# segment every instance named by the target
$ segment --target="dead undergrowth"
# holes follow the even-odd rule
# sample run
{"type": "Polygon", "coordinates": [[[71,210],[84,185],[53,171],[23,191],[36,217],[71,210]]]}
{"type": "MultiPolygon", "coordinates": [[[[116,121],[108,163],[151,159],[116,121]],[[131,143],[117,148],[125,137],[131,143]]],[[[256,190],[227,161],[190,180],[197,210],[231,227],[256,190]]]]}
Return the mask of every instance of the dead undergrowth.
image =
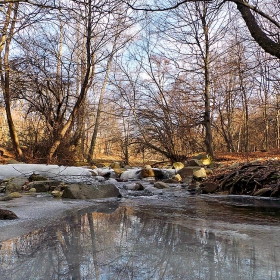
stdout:
{"type": "Polygon", "coordinates": [[[272,160],[261,160],[250,162],[244,163],[240,163],[227,168],[217,168],[212,176],[208,177],[207,182],[211,182],[215,183],[218,187],[216,191],[221,193],[241,195],[265,196],[270,197],[280,197],[280,161],[274,159],[272,160]]]}

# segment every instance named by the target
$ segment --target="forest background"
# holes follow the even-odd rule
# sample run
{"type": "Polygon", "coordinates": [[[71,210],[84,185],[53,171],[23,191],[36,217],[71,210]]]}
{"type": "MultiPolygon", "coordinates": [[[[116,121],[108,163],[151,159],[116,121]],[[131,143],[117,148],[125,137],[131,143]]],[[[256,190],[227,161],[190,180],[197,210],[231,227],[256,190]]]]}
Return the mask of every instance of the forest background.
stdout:
{"type": "Polygon", "coordinates": [[[120,157],[126,165],[133,158],[180,161],[197,152],[205,152],[214,157],[219,153],[246,153],[256,151],[277,151],[280,147],[280,6],[279,0],[177,1],[67,0],[0,1],[0,66],[1,84],[0,107],[0,147],[15,153],[17,159],[32,162],[41,162],[71,164],[79,162],[92,162],[101,155],[120,157]]]}

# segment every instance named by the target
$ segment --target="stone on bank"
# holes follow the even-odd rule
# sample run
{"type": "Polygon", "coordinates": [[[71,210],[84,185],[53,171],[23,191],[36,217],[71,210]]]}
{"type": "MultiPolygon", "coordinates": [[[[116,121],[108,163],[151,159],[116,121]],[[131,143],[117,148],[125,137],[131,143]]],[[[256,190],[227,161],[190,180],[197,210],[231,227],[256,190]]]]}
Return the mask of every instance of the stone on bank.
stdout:
{"type": "Polygon", "coordinates": [[[89,185],[80,183],[76,183],[74,184],[70,184],[66,185],[62,195],[61,197],[63,198],[78,199],[98,199],[116,197],[121,197],[121,195],[118,189],[115,185],[111,184],[89,185]]]}
{"type": "Polygon", "coordinates": [[[0,209],[0,220],[7,220],[16,219],[18,218],[16,214],[13,212],[9,210],[4,209],[0,209]]]}

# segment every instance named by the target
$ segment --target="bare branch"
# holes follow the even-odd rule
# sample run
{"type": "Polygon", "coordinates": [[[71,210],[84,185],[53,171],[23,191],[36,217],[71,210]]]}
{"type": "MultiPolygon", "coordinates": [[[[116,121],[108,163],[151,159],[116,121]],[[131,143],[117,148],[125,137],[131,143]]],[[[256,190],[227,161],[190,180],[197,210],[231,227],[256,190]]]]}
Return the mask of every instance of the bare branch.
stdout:
{"type": "Polygon", "coordinates": [[[233,2],[239,5],[242,5],[250,9],[258,14],[264,18],[265,18],[275,25],[276,27],[280,28],[280,23],[273,19],[272,17],[258,9],[256,6],[253,6],[243,0],[227,0],[225,1],[232,2],[233,2]]]}
{"type": "Polygon", "coordinates": [[[59,5],[56,4],[56,0],[53,0],[53,5],[46,4],[42,3],[40,3],[30,0],[0,0],[0,6],[2,6],[6,4],[13,3],[24,3],[29,4],[35,6],[46,8],[50,8],[52,9],[59,8],[59,5]]]}
{"type": "Polygon", "coordinates": [[[185,0],[178,2],[174,5],[169,7],[163,8],[152,8],[151,5],[145,5],[145,7],[141,8],[137,8],[130,4],[129,2],[125,1],[126,4],[132,9],[138,11],[144,11],[149,12],[166,11],[175,9],[182,5],[186,3],[193,2],[212,2],[212,0],[185,0]]]}
{"type": "MultiPolygon", "coordinates": [[[[167,11],[175,9],[184,4],[192,2],[213,2],[213,0],[182,0],[184,1],[177,2],[175,5],[163,8],[154,8],[150,5],[146,5],[143,7],[138,8],[133,5],[132,5],[126,1],[124,2],[132,9],[138,11],[154,12],[161,11],[167,11]]],[[[228,2],[233,2],[233,3],[245,6],[258,14],[272,23],[277,27],[280,28],[280,23],[275,20],[270,16],[259,9],[255,6],[250,5],[250,4],[243,0],[225,0],[221,3],[228,2]]]]}

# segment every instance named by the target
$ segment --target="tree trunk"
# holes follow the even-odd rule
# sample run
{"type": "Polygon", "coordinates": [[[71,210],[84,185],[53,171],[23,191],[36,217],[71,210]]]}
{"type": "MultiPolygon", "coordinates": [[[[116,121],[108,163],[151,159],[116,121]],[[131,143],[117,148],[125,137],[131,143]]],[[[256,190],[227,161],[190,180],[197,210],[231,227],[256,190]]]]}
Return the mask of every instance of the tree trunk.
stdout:
{"type": "Polygon", "coordinates": [[[239,57],[238,72],[239,70],[238,76],[239,74],[240,84],[240,89],[242,97],[243,110],[244,114],[243,127],[244,125],[244,151],[247,152],[249,151],[249,109],[248,100],[245,87],[244,85],[244,81],[243,72],[241,68],[241,60],[239,57]]]}
{"type": "Polygon", "coordinates": [[[14,123],[11,111],[11,105],[10,82],[10,75],[9,58],[10,46],[14,31],[17,17],[18,8],[19,4],[18,3],[14,4],[10,3],[6,15],[6,19],[4,25],[2,36],[0,44],[0,65],[1,81],[1,85],[3,93],[9,131],[13,146],[15,152],[18,159],[23,159],[23,153],[21,149],[18,137],[14,123]],[[5,47],[4,58],[3,60],[2,53],[5,47]],[[13,12],[13,18],[11,19],[12,10],[13,12]],[[11,23],[9,32],[8,28],[11,23]]]}
{"type": "Polygon", "coordinates": [[[79,95],[77,99],[73,109],[68,119],[64,125],[60,127],[56,137],[51,147],[48,152],[47,159],[47,163],[50,163],[62,140],[71,126],[73,121],[74,121],[85,98],[88,90],[91,84],[92,78],[94,74],[93,71],[93,64],[92,66],[94,55],[91,50],[92,30],[92,14],[91,7],[92,9],[91,1],[89,1],[88,6],[87,31],[86,29],[86,57],[87,61],[86,62],[86,69],[85,74],[79,95]]]}
{"type": "Polygon", "coordinates": [[[209,35],[208,24],[207,26],[205,15],[206,11],[204,11],[204,15],[201,16],[201,19],[203,27],[205,42],[205,47],[204,68],[205,87],[204,90],[204,100],[205,104],[204,105],[204,119],[205,135],[205,139],[206,151],[208,155],[212,157],[214,156],[213,147],[212,133],[211,118],[211,114],[210,93],[210,47],[209,35]]]}
{"type": "Polygon", "coordinates": [[[106,88],[108,81],[113,59],[116,49],[117,45],[117,41],[120,35],[120,34],[117,29],[117,31],[114,40],[113,46],[107,65],[105,75],[102,86],[99,99],[97,111],[94,128],[93,134],[91,140],[90,147],[88,155],[88,162],[91,162],[93,159],[97,136],[100,125],[101,115],[103,108],[103,101],[106,88]]]}
{"type": "Polygon", "coordinates": [[[276,142],[276,148],[279,149],[280,147],[280,97],[278,93],[276,96],[277,105],[276,112],[276,131],[277,129],[276,133],[277,137],[276,142]]]}

